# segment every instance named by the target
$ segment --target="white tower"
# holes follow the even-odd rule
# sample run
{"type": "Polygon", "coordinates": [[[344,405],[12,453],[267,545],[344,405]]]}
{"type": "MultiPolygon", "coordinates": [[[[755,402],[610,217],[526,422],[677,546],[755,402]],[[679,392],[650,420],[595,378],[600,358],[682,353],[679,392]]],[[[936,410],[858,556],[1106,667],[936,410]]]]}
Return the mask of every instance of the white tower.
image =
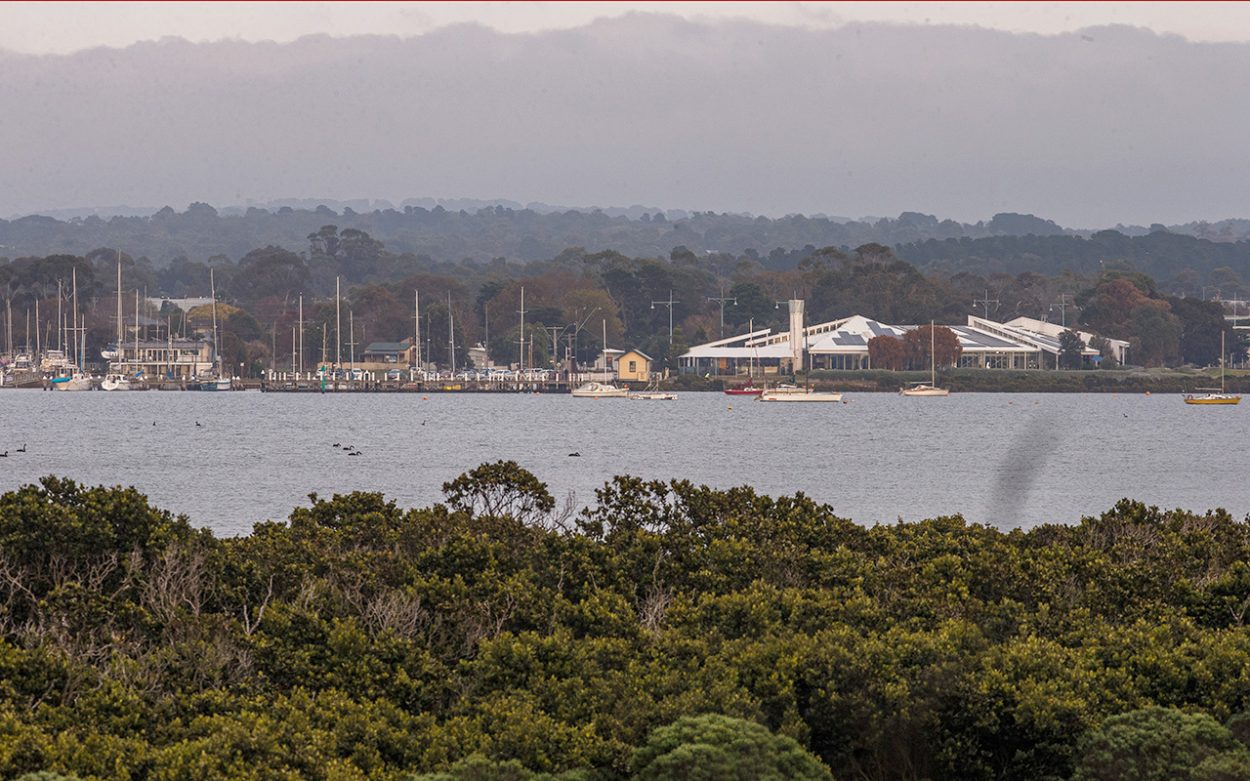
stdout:
{"type": "Polygon", "coordinates": [[[801,371],[805,366],[805,352],[806,348],[804,328],[804,299],[792,299],[788,301],[790,318],[790,344],[792,353],[793,371],[801,371]]]}

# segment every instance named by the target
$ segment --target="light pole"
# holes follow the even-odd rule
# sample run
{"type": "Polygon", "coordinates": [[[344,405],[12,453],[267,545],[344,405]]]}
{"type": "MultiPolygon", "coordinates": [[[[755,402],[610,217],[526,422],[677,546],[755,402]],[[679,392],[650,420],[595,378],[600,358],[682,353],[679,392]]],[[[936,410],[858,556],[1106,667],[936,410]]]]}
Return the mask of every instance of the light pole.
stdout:
{"type": "Polygon", "coordinates": [[[737,301],[736,297],[725,297],[723,287],[724,286],[720,286],[720,297],[707,297],[708,302],[718,302],[720,306],[720,339],[724,337],[724,312],[725,304],[728,300],[736,307],[737,301]]]}
{"type": "Polygon", "coordinates": [[[671,347],[673,340],[673,308],[674,304],[679,302],[673,299],[673,293],[670,288],[670,295],[667,301],[651,301],[651,309],[654,310],[657,305],[667,306],[669,311],[669,338],[668,340],[671,347]]]}
{"type": "Polygon", "coordinates": [[[577,364],[577,336],[591,317],[601,309],[597,305],[582,319],[580,323],[570,324],[574,329],[572,336],[573,342],[572,364],[577,364]]]}
{"type": "Polygon", "coordinates": [[[1059,304],[1050,306],[1051,312],[1057,305],[1060,310],[1061,314],[1061,327],[1066,328],[1066,307],[1073,305],[1065,301],[1068,294],[1061,294],[1059,304]]]}

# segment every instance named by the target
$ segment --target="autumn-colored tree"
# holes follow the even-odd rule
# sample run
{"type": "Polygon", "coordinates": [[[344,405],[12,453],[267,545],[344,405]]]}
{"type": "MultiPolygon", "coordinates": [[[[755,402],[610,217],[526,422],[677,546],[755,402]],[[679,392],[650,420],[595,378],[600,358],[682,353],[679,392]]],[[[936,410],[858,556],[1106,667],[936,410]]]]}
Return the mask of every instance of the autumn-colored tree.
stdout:
{"type": "Polygon", "coordinates": [[[906,368],[907,358],[907,347],[902,340],[890,335],[879,335],[868,340],[867,345],[870,363],[873,368],[900,371],[906,368]]]}
{"type": "Polygon", "coordinates": [[[946,326],[933,326],[925,325],[909,330],[904,334],[903,341],[906,349],[907,363],[912,369],[927,369],[930,365],[930,346],[932,343],[936,366],[944,368],[957,365],[962,353],[962,347],[955,332],[946,326]]]}

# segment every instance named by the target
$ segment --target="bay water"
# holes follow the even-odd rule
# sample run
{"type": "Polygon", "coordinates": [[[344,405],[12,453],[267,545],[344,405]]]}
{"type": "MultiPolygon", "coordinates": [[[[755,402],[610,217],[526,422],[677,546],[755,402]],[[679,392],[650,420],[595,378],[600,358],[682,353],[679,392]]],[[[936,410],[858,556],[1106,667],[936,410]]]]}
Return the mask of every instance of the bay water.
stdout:
{"type": "Polygon", "coordinates": [[[867,524],[956,514],[1004,529],[1049,522],[1070,523],[1108,509],[1121,497],[1198,511],[1221,506],[1240,518],[1250,512],[1250,488],[1243,458],[1250,407],[1193,407],[1176,395],[1100,394],[954,394],[948,398],[907,398],[885,393],[848,393],[839,404],[766,404],[718,393],[683,393],[673,402],[575,398],[565,395],[475,394],[341,394],[0,391],[0,490],[7,491],[52,474],[91,484],[136,486],[155,503],[221,535],[247,534],[257,520],[283,519],[313,491],[322,496],[353,491],[380,491],[406,508],[439,502],[443,483],[483,462],[510,458],[536,474],[559,501],[593,504],[595,490],[619,473],[664,480],[678,478],[719,487],[747,485],[772,496],[800,492],[830,505],[836,514],[867,524]]]}

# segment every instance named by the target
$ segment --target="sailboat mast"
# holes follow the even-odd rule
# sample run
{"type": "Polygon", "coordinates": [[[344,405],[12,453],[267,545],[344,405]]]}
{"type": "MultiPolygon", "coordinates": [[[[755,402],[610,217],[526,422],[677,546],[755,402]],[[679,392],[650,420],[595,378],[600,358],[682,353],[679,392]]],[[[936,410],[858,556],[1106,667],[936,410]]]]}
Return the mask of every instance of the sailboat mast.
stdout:
{"type": "MultiPolygon", "coordinates": [[[[753,345],[751,354],[748,359],[749,367],[749,375],[748,384],[753,384],[754,378],[754,359],[756,350],[753,345]]],[[[749,318],[748,334],[753,334],[753,318],[749,318]]],[[[748,336],[748,338],[753,344],[754,340],[753,337],[748,336]]]]}
{"type": "Polygon", "coordinates": [[[520,335],[519,358],[519,368],[523,373],[525,366],[525,323],[524,286],[521,286],[520,293],[520,335]]]}
{"type": "Polygon", "coordinates": [[[298,347],[292,349],[297,349],[298,353],[297,365],[294,370],[299,374],[303,372],[303,366],[304,348],[303,346],[304,332],[302,310],[302,292],[299,297],[298,316],[298,347]]]}
{"type": "Polygon", "coordinates": [[[134,352],[133,359],[138,369],[139,355],[140,314],[140,308],[139,291],[136,287],[135,296],[135,323],[134,352]]]}
{"type": "Polygon", "coordinates": [[[419,291],[414,288],[414,320],[415,324],[414,329],[415,368],[420,369],[422,362],[420,327],[419,296],[419,291]]]}
{"type": "Polygon", "coordinates": [[[931,320],[930,334],[931,336],[931,384],[930,382],[931,387],[936,387],[935,374],[935,325],[933,320],[931,320]]]}
{"type": "Polygon", "coordinates": [[[1221,381],[1221,394],[1224,394],[1225,390],[1225,373],[1224,369],[1226,352],[1225,349],[1225,334],[1223,330],[1221,330],[1221,353],[1220,357],[1221,381]]]}
{"type": "Polygon", "coordinates": [[[39,309],[39,299],[35,298],[35,340],[36,344],[35,349],[36,356],[42,355],[41,344],[40,320],[39,309]]]}
{"type": "Polygon", "coordinates": [[[448,312],[449,334],[449,350],[451,371],[455,373],[455,357],[454,334],[454,316],[452,312],[450,291],[448,291],[448,312]]]}
{"type": "Polygon", "coordinates": [[[72,316],[74,339],[74,363],[81,371],[81,357],[78,353],[78,304],[76,282],[76,267],[72,271],[72,316]]]}
{"type": "Polygon", "coordinates": [[[218,339],[218,333],[215,290],[215,284],[213,271],[210,267],[210,294],[212,298],[212,315],[213,337],[214,359],[218,369],[218,377],[220,377],[222,372],[218,339]]]}
{"type": "Polygon", "coordinates": [[[117,293],[116,297],[117,313],[117,348],[120,357],[121,346],[124,340],[123,325],[122,302],[122,293],[121,284],[122,280],[121,257],[121,249],[118,250],[117,271],[117,293]]]}
{"type": "Polygon", "coordinates": [[[336,369],[341,367],[341,293],[340,278],[336,276],[336,358],[335,365],[336,369]]]}

